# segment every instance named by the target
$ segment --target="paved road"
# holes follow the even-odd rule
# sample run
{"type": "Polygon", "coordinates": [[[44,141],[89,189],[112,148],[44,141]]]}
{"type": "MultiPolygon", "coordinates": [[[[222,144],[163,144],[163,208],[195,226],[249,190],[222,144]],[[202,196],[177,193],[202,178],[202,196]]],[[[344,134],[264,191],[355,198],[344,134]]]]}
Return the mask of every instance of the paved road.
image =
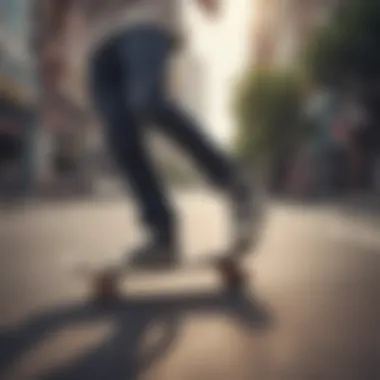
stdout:
{"type": "MultiPolygon", "coordinates": [[[[0,311],[0,379],[78,379],[211,380],[215,379],[238,380],[374,380],[380,378],[379,290],[380,286],[380,227],[374,220],[338,210],[314,207],[274,205],[271,209],[267,230],[253,267],[252,259],[247,261],[247,270],[252,272],[251,283],[245,294],[237,295],[223,293],[215,275],[210,271],[195,273],[179,273],[149,279],[138,277],[125,283],[126,301],[107,309],[91,304],[86,296],[86,283],[72,274],[69,269],[75,260],[86,259],[99,262],[109,256],[115,256],[140,236],[134,227],[134,211],[119,201],[94,203],[39,204],[17,211],[2,212],[0,220],[0,311]]],[[[189,255],[224,244],[220,236],[225,236],[223,213],[219,200],[203,194],[188,194],[178,198],[178,206],[184,214],[182,225],[189,255]]]]}

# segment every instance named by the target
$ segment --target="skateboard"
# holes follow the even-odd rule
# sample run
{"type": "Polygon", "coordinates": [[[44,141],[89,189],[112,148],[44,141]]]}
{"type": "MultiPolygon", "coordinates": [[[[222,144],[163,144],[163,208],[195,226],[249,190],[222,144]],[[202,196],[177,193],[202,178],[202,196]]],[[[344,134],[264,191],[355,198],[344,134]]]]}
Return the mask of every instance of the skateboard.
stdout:
{"type": "Polygon", "coordinates": [[[85,274],[90,281],[92,295],[96,300],[103,301],[111,301],[120,298],[121,294],[120,286],[121,282],[132,274],[169,273],[176,271],[185,271],[200,270],[204,268],[210,268],[216,271],[224,287],[228,291],[242,290],[246,284],[248,276],[243,269],[241,263],[246,256],[256,248],[261,236],[262,226],[255,237],[244,242],[236,244],[223,251],[211,253],[206,253],[199,258],[180,261],[174,265],[166,267],[160,266],[156,268],[136,268],[124,262],[120,262],[115,265],[110,265],[99,270],[91,270],[86,266],[82,266],[82,274],[85,274]]]}
{"type": "Polygon", "coordinates": [[[77,268],[82,276],[86,276],[86,279],[90,281],[90,290],[92,298],[97,301],[104,302],[109,302],[122,298],[120,287],[121,282],[126,279],[132,274],[142,275],[153,274],[166,274],[178,271],[197,271],[206,268],[210,268],[216,271],[221,280],[224,288],[228,291],[241,290],[247,282],[247,275],[241,267],[239,258],[231,254],[226,255],[214,254],[206,254],[200,258],[183,261],[170,266],[163,266],[148,268],[138,268],[124,263],[122,264],[118,263],[106,266],[99,269],[90,269],[88,265],[83,265],[77,268]]]}

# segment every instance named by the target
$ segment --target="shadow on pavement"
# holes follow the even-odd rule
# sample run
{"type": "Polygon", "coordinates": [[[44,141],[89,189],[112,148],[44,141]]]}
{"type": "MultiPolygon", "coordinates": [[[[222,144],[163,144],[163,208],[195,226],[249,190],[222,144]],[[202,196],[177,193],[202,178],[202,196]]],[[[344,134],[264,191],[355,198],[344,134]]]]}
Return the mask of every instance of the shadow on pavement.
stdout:
{"type": "Polygon", "coordinates": [[[182,318],[190,315],[222,313],[231,317],[240,325],[252,329],[264,329],[270,326],[271,319],[267,309],[251,296],[241,293],[232,293],[228,294],[200,294],[147,297],[143,298],[133,297],[106,307],[89,302],[72,304],[42,313],[10,331],[6,331],[0,335],[0,378],[15,366],[23,354],[31,351],[40,341],[54,335],[60,328],[77,323],[100,321],[106,318],[112,319],[115,329],[100,346],[96,347],[70,364],[56,368],[38,378],[43,380],[86,379],[135,379],[142,370],[146,370],[152,363],[169,352],[180,331],[182,318]],[[158,321],[164,329],[161,339],[152,347],[141,355],[139,351],[141,340],[151,326],[158,321]]]}

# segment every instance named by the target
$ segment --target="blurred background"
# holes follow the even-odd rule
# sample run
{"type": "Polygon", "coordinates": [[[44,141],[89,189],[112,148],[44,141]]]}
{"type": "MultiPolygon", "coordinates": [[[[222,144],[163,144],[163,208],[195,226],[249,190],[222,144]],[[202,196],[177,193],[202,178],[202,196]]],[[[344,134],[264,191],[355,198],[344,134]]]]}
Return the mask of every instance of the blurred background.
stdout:
{"type": "MultiPolygon", "coordinates": [[[[81,12],[71,14],[71,32],[75,38],[67,53],[71,61],[61,96],[53,96],[42,82],[46,44],[51,31],[44,21],[53,10],[51,0],[0,0],[0,191],[3,207],[0,213],[0,379],[19,380],[39,379],[252,380],[380,380],[380,234],[380,0],[222,0],[221,17],[211,22],[188,0],[181,1],[178,16],[188,33],[188,42],[173,60],[170,84],[173,95],[195,114],[215,140],[241,160],[261,180],[269,196],[267,221],[260,246],[247,260],[247,291],[242,295],[225,293],[215,273],[178,271],[168,276],[138,276],[124,284],[125,300],[115,307],[101,309],[87,297],[92,285],[73,273],[74,264],[85,262],[91,264],[119,258],[139,238],[140,227],[103,140],[98,119],[87,98],[84,48],[87,36],[81,27],[81,12]]],[[[151,146],[169,183],[175,188],[173,199],[177,207],[185,251],[195,255],[226,246],[225,203],[203,184],[203,180],[183,155],[159,136],[152,135],[151,146]]]]}
{"type": "MultiPolygon", "coordinates": [[[[225,3],[219,20],[211,24],[201,16],[191,2],[184,2],[179,15],[188,31],[188,46],[174,60],[172,90],[196,115],[214,137],[261,173],[269,190],[278,194],[296,196],[326,196],[359,192],[374,193],[379,190],[379,140],[378,115],[379,89],[377,48],[379,7],[375,1],[267,0],[239,0],[225,3]]],[[[51,10],[48,2],[27,0],[0,0],[0,35],[0,95],[1,193],[21,196],[71,194],[91,195],[112,184],[115,176],[103,143],[96,117],[87,103],[84,58],[81,54],[87,36],[80,30],[80,12],[72,17],[72,32],[76,37],[70,53],[71,68],[67,78],[65,96],[46,107],[44,100],[48,96],[39,79],[43,62],[44,43],[49,32],[42,21],[51,10]]],[[[197,177],[182,157],[160,140],[157,145],[159,159],[169,178],[176,182],[189,184],[197,182],[197,177]],[[172,161],[173,153],[179,160],[172,161]]]]}

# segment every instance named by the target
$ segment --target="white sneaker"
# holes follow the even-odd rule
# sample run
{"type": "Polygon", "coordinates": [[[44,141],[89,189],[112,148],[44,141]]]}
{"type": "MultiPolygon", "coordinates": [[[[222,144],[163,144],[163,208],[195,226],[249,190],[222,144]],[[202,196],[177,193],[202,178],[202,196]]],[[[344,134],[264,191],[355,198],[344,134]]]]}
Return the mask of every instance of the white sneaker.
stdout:
{"type": "Polygon", "coordinates": [[[264,213],[263,199],[259,195],[257,189],[246,180],[244,179],[239,179],[233,187],[231,192],[232,208],[232,218],[234,234],[234,248],[233,248],[237,255],[243,254],[255,247],[259,239],[259,236],[262,228],[264,213]]]}

